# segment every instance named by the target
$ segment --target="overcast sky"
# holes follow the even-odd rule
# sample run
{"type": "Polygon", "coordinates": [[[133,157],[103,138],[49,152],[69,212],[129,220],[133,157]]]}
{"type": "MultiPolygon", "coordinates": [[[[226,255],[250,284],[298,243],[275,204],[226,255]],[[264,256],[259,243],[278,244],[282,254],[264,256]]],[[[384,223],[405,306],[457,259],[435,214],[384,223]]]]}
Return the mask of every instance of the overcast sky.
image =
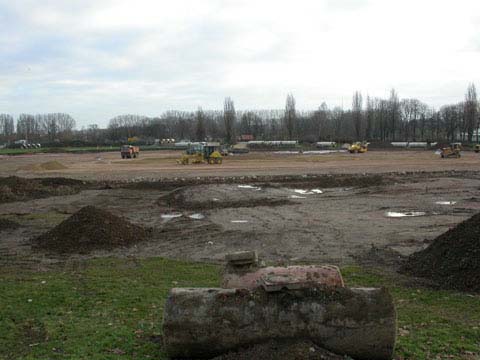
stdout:
{"type": "Polygon", "coordinates": [[[353,92],[358,89],[364,95],[386,97],[393,86],[402,98],[415,97],[433,106],[461,101],[470,81],[480,86],[480,0],[306,0],[298,1],[266,0],[231,1],[225,0],[171,0],[167,1],[125,0],[0,0],[0,111],[16,115],[22,113],[68,112],[77,120],[78,127],[94,123],[104,126],[115,115],[129,113],[153,116],[170,109],[191,110],[201,106],[205,109],[222,109],[225,96],[231,96],[237,109],[283,108],[287,93],[294,93],[298,109],[314,109],[324,101],[331,107],[342,104],[349,109],[353,92]]]}

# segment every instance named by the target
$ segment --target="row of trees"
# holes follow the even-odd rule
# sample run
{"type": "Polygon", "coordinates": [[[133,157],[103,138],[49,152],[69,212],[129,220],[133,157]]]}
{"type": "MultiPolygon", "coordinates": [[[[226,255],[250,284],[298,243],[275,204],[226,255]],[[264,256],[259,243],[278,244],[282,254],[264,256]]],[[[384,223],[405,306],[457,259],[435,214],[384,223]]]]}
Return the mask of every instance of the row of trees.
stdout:
{"type": "Polygon", "coordinates": [[[69,115],[64,113],[52,113],[50,114],[40,114],[38,115],[20,114],[17,120],[15,129],[13,116],[6,114],[0,114],[0,139],[4,141],[12,141],[16,139],[24,139],[33,142],[45,141],[52,142],[59,140],[66,141],[73,139],[74,131],[76,124],[75,120],[69,115]]]}
{"type": "Polygon", "coordinates": [[[15,129],[13,116],[0,114],[0,140],[25,139],[35,141],[43,139],[48,141],[77,139],[96,144],[123,141],[134,136],[146,139],[162,139],[167,138],[197,140],[211,139],[234,143],[238,134],[249,134],[260,140],[286,139],[313,142],[321,140],[342,141],[362,140],[377,141],[453,141],[457,139],[470,142],[478,141],[479,107],[475,86],[471,84],[468,88],[463,102],[447,105],[436,110],[416,99],[400,99],[393,88],[388,98],[363,97],[358,91],[353,94],[351,109],[345,110],[339,107],[330,108],[324,103],[315,111],[298,111],[292,93],[287,96],[284,110],[268,110],[236,111],[233,100],[229,97],[225,98],[223,111],[205,111],[200,108],[195,112],[177,111],[168,111],[157,117],[149,117],[137,115],[119,115],[110,120],[107,129],[100,129],[96,124],[75,132],[75,120],[67,114],[20,115],[17,120],[15,129]]]}

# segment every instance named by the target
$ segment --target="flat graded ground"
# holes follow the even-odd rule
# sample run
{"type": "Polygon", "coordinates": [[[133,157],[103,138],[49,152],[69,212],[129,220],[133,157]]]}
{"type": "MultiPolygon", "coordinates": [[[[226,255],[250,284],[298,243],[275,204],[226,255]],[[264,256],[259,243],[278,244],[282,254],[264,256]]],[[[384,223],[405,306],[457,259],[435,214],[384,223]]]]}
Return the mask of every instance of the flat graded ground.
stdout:
{"type": "Polygon", "coordinates": [[[53,176],[72,177],[80,179],[105,180],[121,180],[171,178],[178,177],[269,175],[367,173],[382,173],[394,171],[429,171],[452,170],[477,170],[480,166],[480,154],[465,151],[460,159],[442,159],[433,151],[373,151],[362,154],[336,153],[322,154],[278,154],[271,152],[254,152],[226,157],[222,165],[179,165],[175,162],[181,155],[181,151],[145,151],[140,153],[140,158],[122,160],[117,152],[78,154],[44,154],[9,156],[0,156],[0,176],[16,175],[26,177],[53,176]],[[56,161],[67,168],[59,170],[39,170],[37,165],[51,162],[56,161]]]}

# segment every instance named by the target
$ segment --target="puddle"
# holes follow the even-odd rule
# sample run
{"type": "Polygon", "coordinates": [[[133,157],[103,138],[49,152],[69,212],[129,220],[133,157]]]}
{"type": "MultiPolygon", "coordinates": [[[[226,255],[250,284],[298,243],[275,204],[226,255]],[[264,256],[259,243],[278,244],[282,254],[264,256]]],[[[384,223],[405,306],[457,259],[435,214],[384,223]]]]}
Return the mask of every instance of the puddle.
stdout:
{"type": "Polygon", "coordinates": [[[295,195],[291,195],[290,198],[297,199],[306,199],[306,197],[302,196],[295,195]]]}
{"type": "Polygon", "coordinates": [[[189,218],[193,219],[198,220],[204,219],[205,217],[204,215],[199,213],[197,213],[189,215],[189,218]]]}
{"type": "Polygon", "coordinates": [[[231,223],[248,223],[248,220],[231,220],[231,223]]]}
{"type": "Polygon", "coordinates": [[[386,212],[385,216],[393,218],[410,217],[414,217],[423,216],[427,214],[424,212],[419,211],[403,212],[394,212],[388,211],[390,212],[386,212]]]}
{"type": "Polygon", "coordinates": [[[454,201],[438,201],[436,202],[435,203],[435,204],[440,205],[454,205],[458,202],[454,201]]]}
{"type": "Polygon", "coordinates": [[[257,191],[262,189],[260,187],[256,187],[251,185],[238,185],[238,188],[247,189],[257,190],[257,191]]]}
{"type": "Polygon", "coordinates": [[[171,214],[162,214],[161,217],[163,219],[169,220],[175,218],[181,217],[183,215],[179,213],[173,213],[171,214]]]}
{"type": "Polygon", "coordinates": [[[293,191],[299,194],[304,195],[321,194],[323,193],[323,191],[319,189],[306,190],[302,189],[294,189],[293,191]]]}
{"type": "Polygon", "coordinates": [[[221,200],[217,198],[212,198],[212,202],[213,201],[217,202],[221,200]]]}

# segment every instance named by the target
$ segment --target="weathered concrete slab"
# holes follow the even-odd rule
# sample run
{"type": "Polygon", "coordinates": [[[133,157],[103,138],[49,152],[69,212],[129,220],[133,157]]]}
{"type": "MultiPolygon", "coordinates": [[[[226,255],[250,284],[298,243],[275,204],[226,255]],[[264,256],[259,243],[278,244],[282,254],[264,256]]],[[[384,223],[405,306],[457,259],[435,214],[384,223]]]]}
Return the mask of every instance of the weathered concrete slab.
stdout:
{"type": "Polygon", "coordinates": [[[239,347],[275,339],[309,339],[318,345],[337,354],[348,355],[356,359],[391,359],[394,349],[396,333],[396,314],[392,298],[386,289],[364,288],[325,287],[321,286],[296,290],[283,290],[275,292],[267,292],[260,288],[253,290],[208,288],[204,289],[176,288],[171,290],[165,306],[163,330],[164,336],[164,347],[169,357],[204,358],[212,357],[239,347]]]}

